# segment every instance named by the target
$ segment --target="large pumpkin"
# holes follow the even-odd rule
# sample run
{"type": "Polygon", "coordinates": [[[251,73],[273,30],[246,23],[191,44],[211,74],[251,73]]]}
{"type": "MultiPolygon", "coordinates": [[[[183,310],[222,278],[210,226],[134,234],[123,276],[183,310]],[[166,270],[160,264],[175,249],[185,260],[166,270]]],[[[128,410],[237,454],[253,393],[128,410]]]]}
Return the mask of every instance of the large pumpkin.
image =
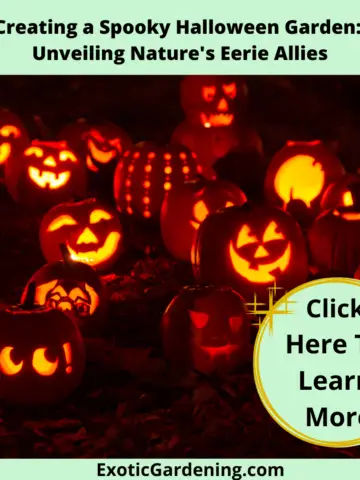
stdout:
{"type": "Polygon", "coordinates": [[[36,307],[33,303],[33,286],[28,291],[28,297],[23,305],[1,309],[0,314],[0,370],[1,374],[0,389],[0,397],[10,403],[29,405],[49,404],[59,402],[67,397],[80,383],[85,368],[85,355],[83,342],[80,332],[70,316],[61,311],[45,307],[36,307]]]}
{"type": "Polygon", "coordinates": [[[63,203],[54,207],[43,217],[40,228],[40,242],[43,255],[49,264],[62,259],[60,244],[65,244],[68,249],[73,260],[88,264],[96,270],[108,270],[118,259],[124,248],[124,236],[122,226],[117,213],[114,209],[95,199],[91,198],[84,201],[63,203]]]}
{"type": "Polygon", "coordinates": [[[63,244],[63,259],[53,263],[47,264],[42,267],[32,276],[24,290],[22,300],[25,301],[29,286],[35,283],[36,287],[35,300],[37,304],[65,311],[71,311],[75,318],[78,326],[83,334],[88,335],[96,334],[105,325],[108,307],[106,290],[100,278],[93,268],[86,264],[73,261],[70,256],[65,246],[63,244]]]}
{"type": "Polygon", "coordinates": [[[136,145],[132,150],[125,152],[124,159],[119,163],[115,173],[114,182],[114,194],[118,210],[130,214],[136,214],[148,219],[159,217],[162,203],[165,193],[201,172],[198,166],[196,155],[184,147],[178,145],[158,146],[150,142],[143,142],[136,145]]]}
{"type": "Polygon", "coordinates": [[[290,141],[272,158],[267,171],[265,181],[265,195],[269,203],[282,208],[290,213],[303,223],[310,223],[319,214],[322,195],[329,184],[339,179],[345,172],[340,160],[328,150],[320,141],[306,142],[294,142],[290,141]]]}
{"type": "Polygon", "coordinates": [[[16,202],[26,207],[44,209],[60,202],[65,201],[73,197],[83,197],[86,192],[86,173],[85,168],[76,155],[65,142],[34,141],[18,156],[11,156],[5,165],[5,179],[8,190],[16,202]]]}
{"type": "Polygon", "coordinates": [[[196,279],[202,282],[231,286],[247,299],[252,300],[255,292],[261,298],[268,298],[268,288],[275,285],[288,291],[307,280],[307,257],[305,241],[298,225],[291,216],[277,208],[252,206],[247,203],[240,207],[231,207],[219,212],[209,215],[200,226],[193,248],[192,257],[196,279]]]}
{"type": "Polygon", "coordinates": [[[183,375],[193,370],[207,374],[219,373],[223,374],[235,371],[248,356],[250,341],[250,321],[242,297],[233,290],[225,287],[203,286],[193,286],[184,288],[172,301],[165,311],[162,321],[162,333],[164,354],[173,371],[183,375]]]}
{"type": "Polygon", "coordinates": [[[30,142],[27,130],[25,126],[17,115],[6,109],[0,109],[0,176],[4,176],[4,167],[7,160],[12,156],[16,156],[23,151],[30,142]]]}
{"type": "Polygon", "coordinates": [[[161,232],[164,243],[169,252],[176,258],[180,260],[187,261],[191,261],[191,248],[193,243],[198,229],[202,221],[211,213],[223,208],[238,205],[242,205],[246,200],[245,194],[237,187],[229,182],[222,180],[206,180],[202,176],[178,186],[177,186],[166,194],[161,211],[161,232]]]}

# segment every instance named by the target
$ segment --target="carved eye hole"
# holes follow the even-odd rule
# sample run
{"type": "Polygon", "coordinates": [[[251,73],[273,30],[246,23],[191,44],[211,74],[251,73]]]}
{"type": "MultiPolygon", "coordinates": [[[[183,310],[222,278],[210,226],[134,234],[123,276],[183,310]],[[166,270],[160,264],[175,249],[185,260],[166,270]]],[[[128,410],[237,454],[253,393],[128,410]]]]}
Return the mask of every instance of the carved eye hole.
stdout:
{"type": "Polygon", "coordinates": [[[280,232],[276,231],[278,230],[278,225],[273,221],[271,222],[270,222],[265,231],[263,237],[263,242],[265,243],[269,241],[276,240],[282,240],[284,239],[284,235],[280,232]]]}
{"type": "Polygon", "coordinates": [[[76,220],[72,217],[68,215],[61,215],[51,222],[47,230],[48,232],[52,232],[57,230],[63,227],[64,226],[77,225],[77,224],[76,220]]]}
{"type": "Polygon", "coordinates": [[[209,316],[206,314],[201,312],[197,312],[190,310],[189,309],[189,314],[192,322],[195,327],[199,329],[201,329],[205,327],[208,322],[209,316]]]}
{"type": "Polygon", "coordinates": [[[202,95],[205,101],[210,102],[214,99],[216,92],[216,87],[214,86],[204,86],[202,89],[202,95]]]}
{"type": "Polygon", "coordinates": [[[199,223],[202,223],[208,215],[209,213],[209,211],[207,207],[203,201],[201,200],[194,205],[194,207],[193,211],[194,217],[199,223]]]}
{"type": "Polygon", "coordinates": [[[243,321],[242,317],[238,316],[239,317],[230,317],[229,319],[229,323],[231,330],[235,333],[239,331],[243,321]]]}
{"type": "Polygon", "coordinates": [[[42,158],[44,154],[43,150],[41,148],[37,147],[30,147],[26,149],[24,153],[25,156],[31,156],[33,155],[37,157],[38,158],[42,158]]]}
{"type": "Polygon", "coordinates": [[[0,369],[2,373],[8,376],[10,376],[18,374],[22,369],[23,365],[23,361],[20,361],[18,364],[14,363],[11,357],[11,353],[13,352],[14,348],[15,347],[7,346],[2,349],[0,353],[0,369]]]}
{"type": "Polygon", "coordinates": [[[44,376],[50,376],[54,374],[57,369],[58,365],[58,359],[57,357],[53,363],[46,358],[47,348],[39,348],[34,351],[32,363],[34,369],[39,375],[44,376]]]}
{"type": "Polygon", "coordinates": [[[345,206],[349,207],[354,205],[354,202],[352,194],[350,191],[345,191],[347,192],[344,192],[342,200],[343,202],[343,206],[345,206]]]}
{"type": "Polygon", "coordinates": [[[236,87],[236,83],[232,83],[228,85],[223,85],[223,90],[225,94],[228,98],[233,99],[236,97],[237,91],[236,87]]]}
{"type": "Polygon", "coordinates": [[[13,136],[14,138],[18,138],[22,135],[21,134],[20,130],[16,127],[12,125],[4,125],[0,130],[0,135],[4,137],[6,137],[13,136]]]}
{"type": "Polygon", "coordinates": [[[236,245],[238,249],[245,245],[258,242],[258,240],[256,236],[250,234],[250,227],[247,225],[243,225],[239,232],[236,245]]]}
{"type": "Polygon", "coordinates": [[[95,209],[97,210],[92,211],[90,215],[90,224],[95,224],[100,222],[101,221],[105,220],[109,220],[113,218],[111,214],[110,214],[104,210],[99,209],[95,209]]]}
{"type": "Polygon", "coordinates": [[[234,204],[234,203],[230,201],[227,201],[225,205],[225,208],[229,208],[235,205],[234,204]]]}
{"type": "Polygon", "coordinates": [[[70,161],[76,163],[77,161],[77,159],[75,155],[71,152],[67,150],[62,150],[59,154],[59,160],[63,162],[68,161],[70,161]]]}

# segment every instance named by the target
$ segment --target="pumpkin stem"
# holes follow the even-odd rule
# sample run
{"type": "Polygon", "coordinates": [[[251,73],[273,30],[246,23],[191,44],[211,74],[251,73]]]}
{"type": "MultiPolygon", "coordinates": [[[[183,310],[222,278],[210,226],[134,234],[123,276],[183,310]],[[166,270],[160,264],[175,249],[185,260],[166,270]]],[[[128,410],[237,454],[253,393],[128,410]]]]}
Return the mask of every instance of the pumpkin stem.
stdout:
{"type": "Polygon", "coordinates": [[[35,302],[36,287],[36,283],[37,282],[33,281],[29,283],[29,284],[26,291],[26,295],[24,300],[21,305],[22,308],[28,310],[34,309],[36,305],[35,302]]]}
{"type": "Polygon", "coordinates": [[[62,258],[65,265],[70,266],[73,264],[70,253],[68,248],[65,243],[61,243],[59,247],[61,252],[62,258]]]}
{"type": "Polygon", "coordinates": [[[52,138],[52,134],[50,129],[46,126],[42,119],[39,115],[34,115],[33,119],[34,123],[35,124],[42,139],[46,140],[52,138]]]}

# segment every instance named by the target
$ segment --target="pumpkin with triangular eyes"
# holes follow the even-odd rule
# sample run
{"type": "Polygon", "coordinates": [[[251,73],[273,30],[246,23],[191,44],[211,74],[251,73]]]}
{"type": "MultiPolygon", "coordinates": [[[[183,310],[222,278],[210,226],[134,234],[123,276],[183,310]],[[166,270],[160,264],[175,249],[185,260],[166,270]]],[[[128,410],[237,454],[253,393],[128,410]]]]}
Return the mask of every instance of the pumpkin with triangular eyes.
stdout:
{"type": "Polygon", "coordinates": [[[196,279],[201,282],[231,286],[248,300],[252,300],[255,292],[259,298],[268,299],[269,288],[276,286],[285,290],[289,290],[306,281],[308,272],[307,254],[305,240],[297,223],[290,215],[277,208],[245,204],[241,207],[234,206],[215,213],[208,216],[200,226],[192,250],[192,262],[196,279]]]}
{"type": "Polygon", "coordinates": [[[5,180],[8,191],[16,202],[26,207],[45,209],[60,202],[65,201],[73,197],[83,197],[86,192],[86,173],[85,168],[76,155],[65,142],[35,141],[18,156],[13,156],[6,162],[5,171],[5,180]]]}
{"type": "Polygon", "coordinates": [[[207,374],[219,373],[224,374],[235,371],[248,357],[250,346],[250,318],[248,314],[242,297],[232,289],[225,287],[203,286],[184,287],[177,296],[171,301],[162,318],[162,334],[164,354],[173,371],[179,374],[185,374],[192,370],[207,374]]]}
{"type": "Polygon", "coordinates": [[[43,255],[49,264],[62,259],[60,245],[65,244],[68,249],[73,260],[88,264],[98,271],[108,270],[118,259],[124,248],[124,232],[118,214],[113,208],[93,198],[81,201],[64,203],[54,207],[43,217],[40,227],[40,243],[43,255]]]}
{"type": "Polygon", "coordinates": [[[0,175],[4,176],[4,167],[7,160],[12,156],[16,156],[23,151],[30,142],[28,133],[26,127],[17,115],[6,109],[0,109],[0,175]]]}
{"type": "Polygon", "coordinates": [[[191,248],[195,238],[198,229],[203,220],[211,213],[221,209],[236,205],[243,205],[246,201],[246,196],[239,188],[229,182],[222,180],[207,180],[200,176],[195,179],[186,182],[182,185],[177,186],[166,194],[161,211],[161,232],[164,243],[169,252],[177,259],[190,262],[191,258],[191,248]]]}

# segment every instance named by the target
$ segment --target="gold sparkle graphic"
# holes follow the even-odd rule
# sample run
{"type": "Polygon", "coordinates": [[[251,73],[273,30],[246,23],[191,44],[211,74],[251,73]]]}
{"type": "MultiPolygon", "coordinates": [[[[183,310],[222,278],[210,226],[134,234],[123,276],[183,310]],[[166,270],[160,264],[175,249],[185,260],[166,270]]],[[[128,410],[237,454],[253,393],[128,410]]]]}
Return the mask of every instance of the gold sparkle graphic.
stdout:
{"type": "MultiPolygon", "coordinates": [[[[246,303],[247,308],[249,313],[254,315],[256,317],[256,321],[252,323],[259,328],[266,315],[269,319],[269,331],[271,335],[273,332],[273,316],[279,314],[287,315],[295,313],[294,311],[289,309],[289,305],[297,303],[296,301],[291,301],[286,298],[282,303],[278,305],[276,309],[273,308],[277,301],[282,299],[276,300],[276,293],[281,290],[285,289],[277,286],[275,281],[272,287],[268,287],[268,303],[258,302],[256,292],[253,298],[253,302],[246,303]]],[[[283,293],[284,295],[288,292],[284,291],[283,293]]]]}

